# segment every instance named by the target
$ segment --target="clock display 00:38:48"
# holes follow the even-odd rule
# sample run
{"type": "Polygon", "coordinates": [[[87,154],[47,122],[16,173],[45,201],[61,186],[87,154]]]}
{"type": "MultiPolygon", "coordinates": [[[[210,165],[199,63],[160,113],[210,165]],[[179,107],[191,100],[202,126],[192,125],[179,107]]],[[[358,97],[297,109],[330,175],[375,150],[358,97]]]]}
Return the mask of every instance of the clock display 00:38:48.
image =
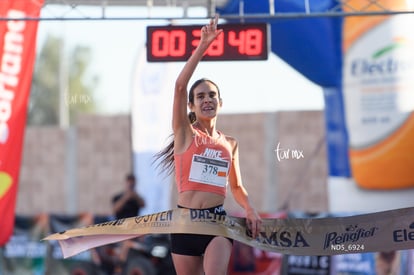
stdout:
{"type": "MultiPolygon", "coordinates": [[[[211,44],[202,60],[209,61],[222,61],[226,60],[230,61],[237,60],[268,60],[267,24],[263,23],[259,23],[251,24],[247,23],[245,24],[228,24],[220,25],[219,28],[223,29],[223,33],[211,44]]],[[[189,58],[199,42],[201,33],[201,25],[186,25],[182,26],[147,26],[147,62],[185,61],[189,58]]]]}

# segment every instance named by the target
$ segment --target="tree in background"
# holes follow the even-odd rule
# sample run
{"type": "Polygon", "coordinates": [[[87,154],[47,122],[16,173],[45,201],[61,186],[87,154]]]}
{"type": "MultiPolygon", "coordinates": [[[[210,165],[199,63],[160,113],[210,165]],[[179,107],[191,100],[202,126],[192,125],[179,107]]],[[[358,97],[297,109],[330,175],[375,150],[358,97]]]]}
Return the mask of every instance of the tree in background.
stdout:
{"type": "Polygon", "coordinates": [[[77,46],[69,52],[67,60],[65,59],[62,50],[64,46],[64,41],[60,38],[49,35],[46,39],[38,55],[36,60],[32,84],[30,96],[27,123],[30,125],[55,125],[59,124],[61,113],[61,108],[63,108],[63,114],[67,113],[69,124],[73,124],[78,113],[83,112],[92,112],[96,110],[95,100],[93,100],[93,92],[99,82],[97,77],[88,78],[88,69],[91,59],[91,53],[90,48],[83,46],[77,46]]]}

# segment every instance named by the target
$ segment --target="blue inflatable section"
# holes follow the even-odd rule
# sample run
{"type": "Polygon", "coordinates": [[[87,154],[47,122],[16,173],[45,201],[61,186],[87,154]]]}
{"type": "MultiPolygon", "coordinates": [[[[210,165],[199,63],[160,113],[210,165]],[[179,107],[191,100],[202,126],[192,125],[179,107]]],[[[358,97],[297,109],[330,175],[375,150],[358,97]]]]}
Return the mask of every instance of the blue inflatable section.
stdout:
{"type": "MultiPolygon", "coordinates": [[[[342,96],[342,28],[343,18],[338,16],[334,17],[322,17],[277,18],[269,19],[255,19],[254,22],[266,22],[270,25],[271,51],[311,81],[323,87],[325,100],[325,114],[327,134],[326,134],[329,165],[329,175],[350,177],[350,168],[348,156],[348,144],[342,96]]],[[[275,4],[275,13],[304,13],[306,9],[304,0],[277,0],[275,4]]],[[[244,0],[244,14],[269,14],[269,0],[244,0]]],[[[309,11],[322,13],[337,7],[338,2],[333,0],[320,0],[316,1],[309,1],[309,11]]],[[[240,0],[229,0],[227,6],[216,10],[221,15],[238,15],[240,0]]]]}

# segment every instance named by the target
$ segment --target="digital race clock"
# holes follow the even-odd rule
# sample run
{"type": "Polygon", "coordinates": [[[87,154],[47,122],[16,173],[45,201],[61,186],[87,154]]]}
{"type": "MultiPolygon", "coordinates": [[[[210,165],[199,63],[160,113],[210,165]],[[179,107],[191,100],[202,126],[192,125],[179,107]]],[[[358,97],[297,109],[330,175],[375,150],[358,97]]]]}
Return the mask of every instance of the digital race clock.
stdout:
{"type": "MultiPolygon", "coordinates": [[[[228,60],[267,60],[268,56],[267,29],[267,24],[263,23],[259,23],[251,24],[247,23],[245,24],[229,24],[219,25],[218,29],[223,29],[223,31],[210,46],[206,52],[202,60],[215,60],[219,61],[228,60]]],[[[185,61],[189,58],[199,42],[201,34],[202,25],[196,25],[170,26],[147,26],[147,62],[175,61],[185,61]]]]}

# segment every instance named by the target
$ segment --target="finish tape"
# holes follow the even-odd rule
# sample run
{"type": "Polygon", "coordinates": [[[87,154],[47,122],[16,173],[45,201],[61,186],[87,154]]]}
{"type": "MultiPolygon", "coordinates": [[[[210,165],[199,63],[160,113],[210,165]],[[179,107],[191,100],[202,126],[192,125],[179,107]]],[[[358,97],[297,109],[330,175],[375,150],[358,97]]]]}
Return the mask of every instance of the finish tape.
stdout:
{"type": "Polygon", "coordinates": [[[262,224],[259,236],[255,238],[251,238],[251,233],[247,228],[245,218],[230,216],[222,216],[199,210],[181,208],[140,216],[106,222],[81,228],[76,228],[47,236],[44,240],[55,240],[59,242],[64,258],[70,257],[86,250],[103,245],[137,237],[141,235],[152,234],[186,233],[195,234],[207,234],[227,237],[256,248],[285,254],[300,255],[330,255],[414,249],[414,207],[352,216],[320,218],[294,218],[272,219],[264,218],[262,224]]]}

